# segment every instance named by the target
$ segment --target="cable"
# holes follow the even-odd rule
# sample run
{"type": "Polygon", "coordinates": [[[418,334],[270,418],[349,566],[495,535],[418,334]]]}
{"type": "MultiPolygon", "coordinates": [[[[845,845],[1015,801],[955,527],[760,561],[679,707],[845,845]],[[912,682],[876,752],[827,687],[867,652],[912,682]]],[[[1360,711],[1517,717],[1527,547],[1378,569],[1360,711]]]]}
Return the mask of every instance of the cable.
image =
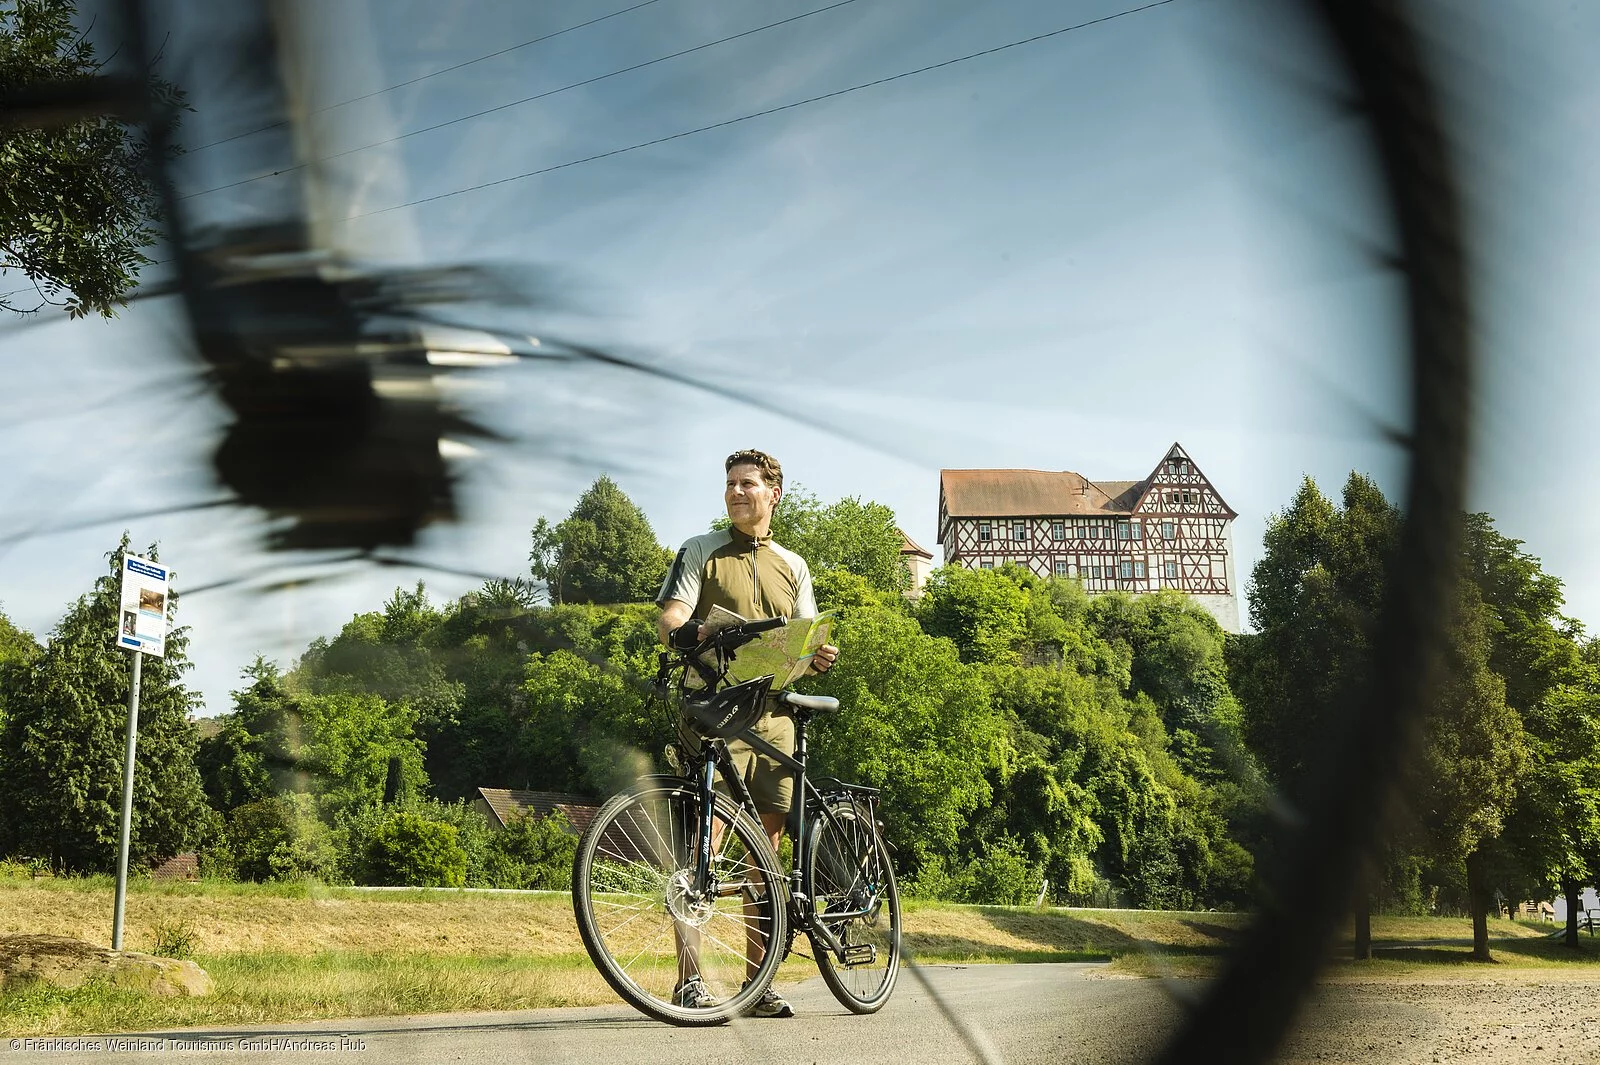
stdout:
{"type": "Polygon", "coordinates": [[[819,102],[997,53],[1170,4],[1176,0],[1154,0],[1151,3],[959,57],[763,110],[551,166],[347,217],[342,220],[347,222],[433,202],[600,160],[819,102]]]}
{"type": "MultiPolygon", "coordinates": [[[[388,86],[384,88],[314,110],[310,114],[319,114],[401,88],[554,38],[642,8],[660,0],[643,0],[632,6],[493,52],[388,86]]],[[[259,133],[282,127],[289,123],[286,119],[214,141],[189,150],[190,154],[259,133]]]]}
{"type": "Polygon", "coordinates": [[[186,200],[304,169],[309,166],[392,143],[525,104],[700,51],[854,3],[857,0],[837,0],[837,2],[729,36],[553,89],[534,95],[358,147],[316,158],[309,161],[182,196],[180,200],[186,200]]]}

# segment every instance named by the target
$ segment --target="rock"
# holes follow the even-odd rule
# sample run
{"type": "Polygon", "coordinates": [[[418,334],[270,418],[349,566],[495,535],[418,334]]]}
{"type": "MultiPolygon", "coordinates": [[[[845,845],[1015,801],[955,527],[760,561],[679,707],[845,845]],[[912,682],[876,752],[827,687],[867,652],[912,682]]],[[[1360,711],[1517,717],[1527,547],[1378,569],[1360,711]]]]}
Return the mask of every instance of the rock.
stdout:
{"type": "Polygon", "coordinates": [[[115,951],[65,936],[24,934],[0,935],[0,989],[11,990],[29,982],[38,981],[62,988],[75,988],[94,981],[129,990],[140,991],[158,997],[211,995],[215,987],[210,976],[193,962],[128,951],[115,951]]]}

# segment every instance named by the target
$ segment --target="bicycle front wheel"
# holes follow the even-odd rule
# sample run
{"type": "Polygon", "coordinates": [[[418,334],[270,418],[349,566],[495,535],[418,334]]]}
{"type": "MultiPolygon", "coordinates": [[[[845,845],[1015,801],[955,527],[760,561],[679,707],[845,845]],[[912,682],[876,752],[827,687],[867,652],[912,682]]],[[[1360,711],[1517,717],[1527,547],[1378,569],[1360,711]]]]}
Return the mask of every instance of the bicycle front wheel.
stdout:
{"type": "Polygon", "coordinates": [[[831,801],[827,808],[833,818],[820,814],[814,823],[809,848],[810,895],[816,909],[814,920],[828,930],[844,949],[838,956],[813,934],[814,955],[825,983],[840,1002],[854,1013],[874,1013],[887,1002],[897,978],[901,948],[901,913],[897,887],[887,848],[867,807],[854,801],[831,801]]]}
{"type": "Polygon", "coordinates": [[[768,985],[781,957],[786,931],[786,897],[777,861],[759,825],[725,797],[717,796],[713,807],[712,846],[707,890],[699,890],[694,881],[699,845],[701,799],[696,786],[685,779],[681,784],[659,783],[620,794],[607,802],[581,837],[574,862],[573,891],[574,910],[582,940],[597,969],[622,998],[647,1015],[680,1026],[721,1024],[754,1002],[768,985]]]}

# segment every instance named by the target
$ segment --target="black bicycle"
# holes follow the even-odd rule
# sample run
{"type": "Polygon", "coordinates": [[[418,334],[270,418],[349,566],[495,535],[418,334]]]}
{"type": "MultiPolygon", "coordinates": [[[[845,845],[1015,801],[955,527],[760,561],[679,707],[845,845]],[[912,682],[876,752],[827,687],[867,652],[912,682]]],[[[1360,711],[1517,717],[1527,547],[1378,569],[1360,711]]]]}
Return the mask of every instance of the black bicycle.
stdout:
{"type": "Polygon", "coordinates": [[[692,647],[661,653],[656,691],[680,728],[671,758],[684,775],[649,775],[607,802],[581,836],[574,862],[573,906],[584,945],[598,970],[621,997],[648,1015],[679,1026],[718,1025],[740,1014],[764,993],[799,932],[807,934],[820,974],[838,1001],[856,1013],[875,1013],[889,998],[897,979],[901,947],[901,908],[890,857],[877,820],[878,790],[826,778],[819,789],[806,775],[806,726],[815,715],[839,710],[837,699],[772,690],[773,675],[734,684],[727,675],[738,648],[786,619],[775,618],[725,628],[692,647]],[[795,799],[787,822],[794,856],[787,874],[774,852],[744,782],[736,773],[726,744],[736,737],[779,761],[793,773],[795,799]],[[792,758],[750,731],[772,700],[794,717],[797,744],[792,758]],[[733,799],[713,790],[719,773],[733,799]]]}

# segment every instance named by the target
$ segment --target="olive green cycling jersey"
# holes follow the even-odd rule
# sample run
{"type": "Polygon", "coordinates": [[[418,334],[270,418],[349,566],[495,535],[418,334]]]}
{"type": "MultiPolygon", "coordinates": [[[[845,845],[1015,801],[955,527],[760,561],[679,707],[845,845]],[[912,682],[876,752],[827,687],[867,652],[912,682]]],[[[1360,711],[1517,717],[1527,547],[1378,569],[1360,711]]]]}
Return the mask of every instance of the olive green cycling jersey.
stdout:
{"type": "Polygon", "coordinates": [[[656,600],[663,608],[670,599],[690,604],[695,618],[705,619],[712,606],[720,606],[750,620],[779,616],[810,617],[817,613],[809,569],[804,560],[768,537],[754,538],[733,527],[690,538],[679,551],[656,600]]]}

